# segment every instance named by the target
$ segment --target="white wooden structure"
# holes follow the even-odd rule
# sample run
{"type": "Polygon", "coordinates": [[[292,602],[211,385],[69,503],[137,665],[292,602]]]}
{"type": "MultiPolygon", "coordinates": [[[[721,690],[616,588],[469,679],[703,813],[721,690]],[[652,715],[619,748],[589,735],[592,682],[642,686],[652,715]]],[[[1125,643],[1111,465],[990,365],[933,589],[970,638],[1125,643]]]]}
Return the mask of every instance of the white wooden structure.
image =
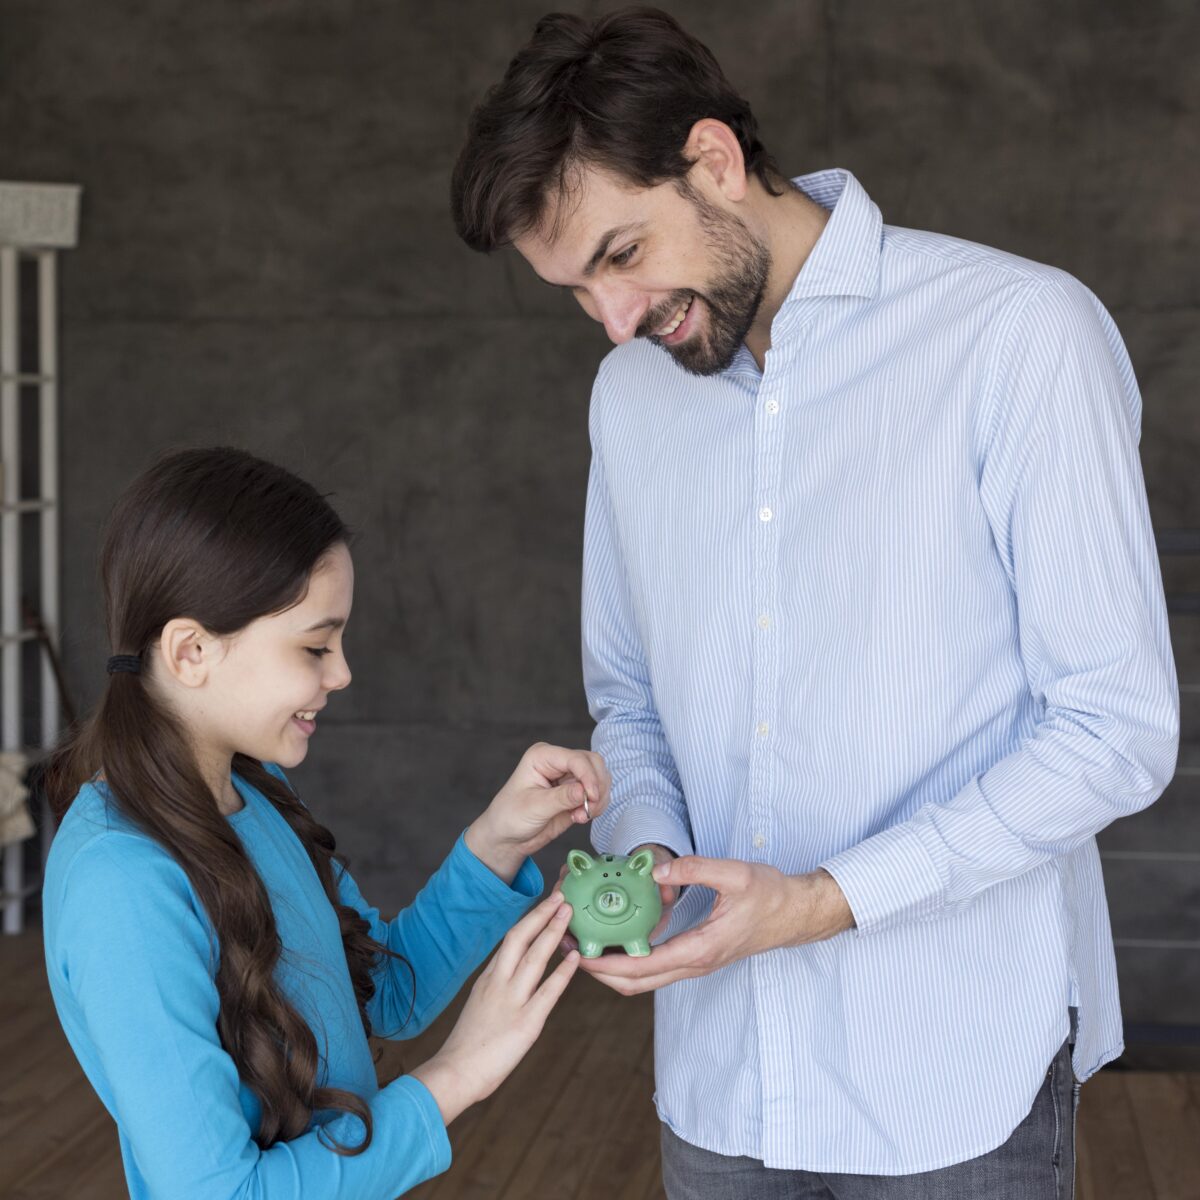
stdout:
{"type": "MultiPolygon", "coordinates": [[[[52,645],[59,637],[59,565],[57,252],[76,244],[80,189],[75,185],[0,183],[0,592],[0,749],[28,754],[31,760],[56,741],[60,730],[60,703],[50,658],[36,643],[39,636],[25,619],[25,603],[33,603],[52,645]]],[[[21,932],[26,898],[40,888],[41,879],[26,881],[24,843],[17,841],[4,846],[1,900],[4,933],[21,932]]],[[[44,865],[53,831],[49,812],[41,812],[41,860],[44,865]]]]}

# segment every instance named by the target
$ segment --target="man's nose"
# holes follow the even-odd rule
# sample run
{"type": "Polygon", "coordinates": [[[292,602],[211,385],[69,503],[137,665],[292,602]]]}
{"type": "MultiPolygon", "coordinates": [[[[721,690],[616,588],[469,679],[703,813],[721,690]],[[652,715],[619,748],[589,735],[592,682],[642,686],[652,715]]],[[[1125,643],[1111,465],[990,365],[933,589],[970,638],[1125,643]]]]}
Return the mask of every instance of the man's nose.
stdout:
{"type": "Polygon", "coordinates": [[[649,309],[649,300],[646,295],[637,291],[621,288],[594,293],[598,319],[602,322],[611,341],[619,345],[631,340],[636,334],[639,326],[649,309]]]}

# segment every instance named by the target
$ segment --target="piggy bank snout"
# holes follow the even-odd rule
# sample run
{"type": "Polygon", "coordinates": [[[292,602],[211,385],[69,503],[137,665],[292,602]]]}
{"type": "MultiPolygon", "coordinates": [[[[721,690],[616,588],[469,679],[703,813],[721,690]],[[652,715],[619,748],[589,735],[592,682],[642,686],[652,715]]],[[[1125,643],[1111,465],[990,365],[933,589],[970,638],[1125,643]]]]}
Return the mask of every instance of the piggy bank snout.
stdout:
{"type": "Polygon", "coordinates": [[[627,911],[630,906],[630,898],[624,889],[615,885],[607,885],[598,891],[595,898],[596,909],[600,915],[615,917],[621,915],[627,911]]]}

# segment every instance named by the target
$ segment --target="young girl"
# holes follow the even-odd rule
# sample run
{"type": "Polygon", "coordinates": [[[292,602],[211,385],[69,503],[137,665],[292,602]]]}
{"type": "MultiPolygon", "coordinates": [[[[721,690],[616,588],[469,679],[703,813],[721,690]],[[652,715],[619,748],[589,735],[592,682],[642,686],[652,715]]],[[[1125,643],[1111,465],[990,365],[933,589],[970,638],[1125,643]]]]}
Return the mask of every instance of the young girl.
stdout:
{"type": "Polygon", "coordinates": [[[354,589],[348,530],[316,490],[287,472],[240,451],[187,451],[164,458],[126,491],[111,517],[101,560],[110,642],[107,689],[91,722],[51,762],[51,802],[59,820],[44,886],[44,934],[49,979],[59,1017],[81,1065],[117,1124],[130,1196],[206,1200],[256,1196],[388,1200],[447,1168],[451,1159],[446,1127],[463,1109],[493,1092],[529,1049],[577,966],[572,954],[542,981],[570,914],[558,891],[523,917],[543,888],[529,855],[607,803],[608,777],[598,755],[534,745],[483,814],[469,826],[413,904],[389,923],[365,902],[335,851],[335,840],[298,799],[283,771],[303,761],[325,705],[351,678],[342,646],[354,589]],[[480,976],[450,1037],[435,1057],[379,1090],[367,1036],[410,1038],[435,1018],[507,928],[502,946],[480,976]]]}

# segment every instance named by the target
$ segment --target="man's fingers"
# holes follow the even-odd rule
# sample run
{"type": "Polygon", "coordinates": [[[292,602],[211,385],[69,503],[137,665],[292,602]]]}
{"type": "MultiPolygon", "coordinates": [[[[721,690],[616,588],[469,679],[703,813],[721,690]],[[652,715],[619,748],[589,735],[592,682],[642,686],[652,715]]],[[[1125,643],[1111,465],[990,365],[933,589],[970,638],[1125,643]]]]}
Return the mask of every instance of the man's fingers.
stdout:
{"type": "Polygon", "coordinates": [[[651,991],[683,979],[705,975],[713,968],[707,957],[708,947],[706,938],[696,936],[703,927],[690,931],[653,948],[649,957],[634,957],[619,955],[604,955],[592,960],[584,960],[583,969],[599,982],[623,995],[632,995],[651,991]]]}
{"type": "Polygon", "coordinates": [[[591,972],[594,979],[622,995],[631,996],[655,990],[683,979],[696,977],[702,972],[681,969],[671,972],[657,975],[631,978],[591,972]]]}
{"type": "Polygon", "coordinates": [[[709,941],[701,925],[653,948],[649,956],[636,957],[622,954],[604,955],[584,962],[583,969],[590,974],[630,980],[692,969],[708,970],[707,957],[709,941]]]}
{"type": "Polygon", "coordinates": [[[729,891],[744,886],[748,877],[748,865],[738,860],[707,858],[693,855],[681,857],[666,863],[659,863],[653,870],[653,878],[662,885],[669,884],[678,888],[686,885],[697,884],[721,891],[729,891]]]}

